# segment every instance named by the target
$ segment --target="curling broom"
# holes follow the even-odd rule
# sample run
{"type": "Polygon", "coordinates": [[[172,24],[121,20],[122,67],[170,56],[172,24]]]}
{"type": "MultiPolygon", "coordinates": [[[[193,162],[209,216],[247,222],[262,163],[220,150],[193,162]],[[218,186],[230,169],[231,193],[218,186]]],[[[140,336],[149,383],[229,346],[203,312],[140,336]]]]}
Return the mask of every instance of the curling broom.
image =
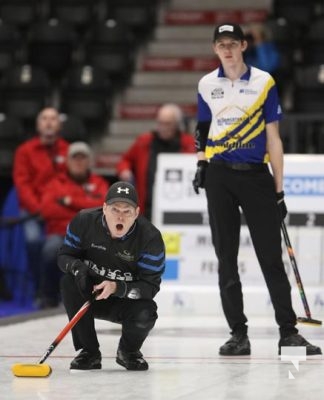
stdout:
{"type": "Polygon", "coordinates": [[[98,292],[94,292],[91,299],[84,303],[83,305],[69,322],[62,330],[51,344],[38,362],[34,364],[25,364],[19,363],[12,365],[11,369],[13,374],[18,377],[46,377],[50,375],[52,371],[51,367],[47,364],[43,363],[50,355],[67,334],[76,324],[88,310],[93,301],[94,301],[99,293],[98,292]]]}
{"type": "Polygon", "coordinates": [[[306,317],[298,317],[297,322],[311,325],[318,326],[322,325],[322,321],[313,319],[311,316],[310,308],[309,307],[304,289],[298,269],[297,264],[294,253],[288,234],[286,226],[284,221],[282,221],[281,227],[283,234],[284,239],[292,266],[293,272],[294,272],[297,284],[302,301],[306,315],[306,317]]]}

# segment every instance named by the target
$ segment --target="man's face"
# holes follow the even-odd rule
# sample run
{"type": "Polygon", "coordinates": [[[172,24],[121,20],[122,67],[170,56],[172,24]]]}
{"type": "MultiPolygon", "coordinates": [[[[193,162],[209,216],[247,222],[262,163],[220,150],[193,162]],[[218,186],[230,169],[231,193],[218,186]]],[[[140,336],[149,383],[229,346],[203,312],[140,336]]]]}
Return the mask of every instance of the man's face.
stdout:
{"type": "Polygon", "coordinates": [[[67,167],[70,174],[75,177],[79,177],[81,178],[85,176],[88,172],[90,168],[90,158],[89,156],[82,153],[78,153],[76,154],[68,157],[67,162],[67,167]]]}
{"type": "Polygon", "coordinates": [[[229,67],[234,66],[241,62],[242,62],[243,57],[242,53],[246,50],[247,46],[247,42],[237,39],[225,36],[220,38],[215,42],[213,47],[215,53],[219,58],[221,62],[224,67],[229,67]]]}
{"type": "Polygon", "coordinates": [[[116,202],[110,205],[104,203],[103,208],[103,212],[112,238],[120,238],[124,236],[129,230],[134,223],[139,214],[139,207],[136,208],[125,202],[116,202]]]}
{"type": "Polygon", "coordinates": [[[165,140],[171,140],[176,134],[179,128],[179,122],[174,114],[171,110],[161,110],[158,114],[156,122],[156,127],[157,133],[160,139],[165,140]]]}
{"type": "Polygon", "coordinates": [[[50,145],[54,143],[58,135],[61,126],[58,112],[52,108],[47,108],[42,111],[39,115],[37,119],[37,130],[41,139],[42,143],[46,145],[50,145]]]}

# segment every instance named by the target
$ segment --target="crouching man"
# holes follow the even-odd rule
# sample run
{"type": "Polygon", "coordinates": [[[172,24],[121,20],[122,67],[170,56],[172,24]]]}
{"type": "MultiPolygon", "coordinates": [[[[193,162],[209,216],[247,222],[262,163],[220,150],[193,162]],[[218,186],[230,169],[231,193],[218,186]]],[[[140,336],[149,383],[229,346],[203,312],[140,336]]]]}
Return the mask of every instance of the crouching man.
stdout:
{"type": "Polygon", "coordinates": [[[117,351],[116,362],[129,370],[148,370],[148,364],[139,350],[157,320],[157,306],[153,299],[160,287],[161,278],[165,265],[165,249],[161,234],[155,226],[139,214],[138,197],[134,187],[129,182],[115,182],[108,191],[103,207],[83,210],[74,217],[67,228],[65,239],[58,256],[58,266],[65,273],[61,281],[62,299],[70,320],[86,300],[90,299],[92,292],[96,291],[100,293],[88,311],[72,330],[73,343],[76,350],[81,350],[70,365],[70,370],[82,370],[101,369],[101,355],[94,322],[95,318],[111,321],[122,325],[122,332],[117,351]]]}

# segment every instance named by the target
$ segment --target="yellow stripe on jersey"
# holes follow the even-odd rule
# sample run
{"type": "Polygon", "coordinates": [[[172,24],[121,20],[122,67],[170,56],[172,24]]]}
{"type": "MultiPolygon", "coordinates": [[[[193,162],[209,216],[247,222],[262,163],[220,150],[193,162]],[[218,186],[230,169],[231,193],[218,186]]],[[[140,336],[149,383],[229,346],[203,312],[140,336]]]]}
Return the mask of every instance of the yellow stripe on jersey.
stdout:
{"type": "Polygon", "coordinates": [[[215,147],[207,145],[205,151],[206,158],[212,158],[216,154],[220,154],[228,150],[231,147],[229,146],[241,140],[244,145],[264,131],[265,127],[265,121],[263,120],[258,123],[261,113],[262,104],[263,104],[270,89],[275,83],[272,76],[268,81],[259,97],[244,114],[241,118],[241,123],[238,125],[234,123],[222,132],[217,135],[209,137],[212,141],[218,141],[222,139],[228,135],[231,131],[236,130],[240,133],[230,138],[222,145],[218,145],[215,147]],[[246,124],[247,119],[254,114],[255,114],[251,120],[246,124]],[[240,130],[240,126],[243,128],[240,130]]]}

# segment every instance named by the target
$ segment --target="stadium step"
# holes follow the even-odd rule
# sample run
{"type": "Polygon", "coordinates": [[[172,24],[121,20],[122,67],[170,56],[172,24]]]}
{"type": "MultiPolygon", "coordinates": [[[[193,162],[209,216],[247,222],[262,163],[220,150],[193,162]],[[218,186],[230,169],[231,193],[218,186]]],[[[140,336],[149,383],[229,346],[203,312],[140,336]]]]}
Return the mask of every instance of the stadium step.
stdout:
{"type": "Polygon", "coordinates": [[[130,137],[134,139],[139,134],[143,132],[151,130],[155,125],[155,119],[146,119],[132,120],[116,119],[111,122],[110,127],[110,133],[111,137],[130,137]]]}
{"type": "Polygon", "coordinates": [[[162,87],[140,88],[134,88],[132,87],[126,90],[123,100],[127,103],[139,103],[143,104],[160,103],[171,103],[169,102],[178,103],[181,107],[181,104],[185,104],[195,102],[197,95],[197,91],[196,87],[188,88],[169,86],[170,87],[162,87]]]}
{"type": "Polygon", "coordinates": [[[161,25],[157,27],[155,33],[154,38],[159,41],[163,41],[170,40],[170,41],[177,40],[175,41],[181,40],[185,40],[189,41],[194,40],[204,40],[209,41],[209,45],[211,45],[210,41],[211,41],[212,30],[209,25],[203,26],[198,26],[194,29],[190,26],[177,26],[161,25]]]}
{"type": "MultiPolygon", "coordinates": [[[[149,44],[147,48],[147,54],[152,57],[186,57],[209,56],[212,54],[212,47],[211,40],[196,40],[180,41],[173,39],[169,41],[157,41],[149,44]]],[[[210,32],[210,36],[213,34],[210,32]]]]}
{"type": "Polygon", "coordinates": [[[114,136],[106,136],[102,138],[95,149],[96,154],[101,153],[103,154],[108,153],[106,154],[112,153],[123,154],[130,146],[133,142],[134,141],[134,137],[123,137],[122,135],[118,137],[114,136]]]}
{"type": "Polygon", "coordinates": [[[183,10],[185,9],[170,10],[166,11],[161,18],[163,23],[167,25],[190,25],[194,26],[203,25],[214,25],[228,21],[235,23],[243,24],[251,22],[261,22],[265,20],[268,14],[268,10],[263,8],[243,9],[237,8],[235,9],[223,9],[215,11],[211,10],[183,10]]]}
{"type": "MultiPolygon", "coordinates": [[[[116,105],[114,112],[114,116],[116,121],[119,119],[145,120],[149,119],[154,120],[156,116],[156,114],[162,103],[140,104],[142,103],[121,103],[116,105]]],[[[192,103],[182,104],[181,108],[184,114],[188,117],[195,118],[197,110],[197,106],[196,101],[192,103]]]]}
{"type": "Polygon", "coordinates": [[[151,57],[147,56],[140,60],[138,69],[142,71],[211,71],[217,67],[219,63],[215,56],[211,54],[210,56],[200,57],[151,57]]]}
{"type": "Polygon", "coordinates": [[[135,87],[148,87],[171,86],[176,85],[179,87],[184,87],[188,86],[192,87],[196,87],[199,80],[204,74],[204,72],[200,72],[172,71],[168,72],[162,71],[150,72],[138,72],[133,75],[132,84],[135,87]]]}
{"type": "Polygon", "coordinates": [[[271,5],[271,0],[258,0],[257,2],[254,0],[229,0],[220,3],[214,0],[201,0],[197,1],[179,0],[172,0],[169,7],[170,9],[183,10],[206,10],[225,9],[245,9],[249,8],[251,9],[255,9],[257,4],[258,8],[270,9],[271,5]]]}

